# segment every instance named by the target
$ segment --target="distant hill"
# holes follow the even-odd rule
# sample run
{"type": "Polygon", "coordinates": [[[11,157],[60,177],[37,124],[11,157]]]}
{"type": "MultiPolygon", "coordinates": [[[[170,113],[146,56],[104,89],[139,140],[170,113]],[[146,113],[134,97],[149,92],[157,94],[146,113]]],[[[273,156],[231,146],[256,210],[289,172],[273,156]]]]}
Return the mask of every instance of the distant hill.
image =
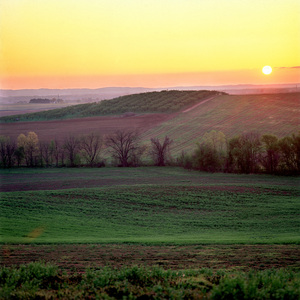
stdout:
{"type": "Polygon", "coordinates": [[[243,95],[222,95],[214,98],[193,109],[183,112],[156,126],[154,126],[143,134],[143,140],[149,142],[152,137],[163,139],[166,135],[174,140],[174,145],[173,152],[178,154],[182,151],[188,151],[194,148],[196,143],[201,141],[201,137],[207,132],[212,130],[221,131],[229,138],[247,132],[253,131],[262,134],[273,134],[279,137],[283,137],[296,133],[300,130],[300,93],[287,93],[285,94],[243,95]]]}
{"type": "MultiPolygon", "coordinates": [[[[1,134],[10,137],[15,140],[19,134],[35,131],[41,141],[50,141],[56,139],[62,144],[68,136],[86,134],[93,132],[106,136],[111,134],[118,130],[139,130],[143,143],[150,144],[150,138],[156,138],[163,139],[166,135],[174,141],[171,152],[175,155],[180,155],[181,151],[190,151],[195,148],[195,144],[200,141],[204,134],[212,130],[221,131],[229,138],[246,132],[253,131],[263,134],[272,134],[282,137],[297,133],[300,129],[300,93],[249,95],[228,95],[215,92],[193,91],[167,91],[151,93],[122,97],[105,102],[101,109],[107,108],[106,115],[100,116],[49,121],[24,122],[1,123],[1,134]],[[159,111],[166,111],[162,113],[145,113],[146,109],[150,112],[155,108],[159,111]],[[139,112],[143,106],[144,112],[140,114],[133,109],[138,103],[139,112]],[[110,115],[117,110],[120,114],[110,115]],[[141,103],[149,104],[148,108],[141,103]],[[123,112],[132,113],[127,115],[123,112]]],[[[67,116],[79,116],[79,112],[88,114],[96,108],[100,108],[99,103],[72,106],[67,116]]],[[[37,116],[41,116],[41,112],[36,115],[32,114],[26,115],[38,120],[37,116]]],[[[60,113],[65,110],[55,110],[60,113]]],[[[15,117],[6,120],[16,120],[15,117]]]]}
{"type": "Polygon", "coordinates": [[[92,102],[111,99],[121,96],[141,93],[166,90],[212,90],[224,92],[231,94],[251,94],[274,93],[300,92],[300,83],[296,84],[284,84],[262,85],[243,84],[235,85],[215,85],[205,86],[201,85],[195,86],[178,86],[159,88],[131,87],[110,87],[91,89],[86,88],[66,89],[22,89],[16,90],[0,89],[0,104],[11,104],[23,101],[28,101],[32,98],[38,98],[42,97],[53,98],[60,98],[67,102],[84,103],[92,102]]]}
{"type": "Polygon", "coordinates": [[[66,101],[71,102],[84,103],[103,100],[131,94],[140,93],[157,90],[163,90],[161,89],[155,89],[139,87],[106,87],[108,88],[89,89],[85,88],[81,89],[31,89],[9,90],[0,90],[0,101],[2,104],[7,103],[16,103],[19,101],[28,101],[33,97],[37,98],[41,97],[56,98],[61,98],[66,101]]]}
{"type": "Polygon", "coordinates": [[[8,90],[0,89],[0,96],[5,97],[29,96],[45,96],[43,97],[54,95],[84,95],[88,94],[95,95],[103,93],[120,94],[132,94],[150,91],[154,90],[150,88],[136,87],[105,87],[107,88],[88,89],[90,88],[60,89],[30,89],[8,90]]]}
{"type": "Polygon", "coordinates": [[[179,111],[184,108],[195,104],[210,97],[222,94],[221,92],[211,91],[179,91],[175,90],[171,91],[152,92],[123,96],[109,100],[104,100],[100,102],[90,103],[70,106],[63,108],[33,113],[1,117],[0,122],[29,121],[39,121],[64,119],[90,117],[94,116],[117,115],[123,114],[128,115],[138,113],[171,113],[179,111]]]}

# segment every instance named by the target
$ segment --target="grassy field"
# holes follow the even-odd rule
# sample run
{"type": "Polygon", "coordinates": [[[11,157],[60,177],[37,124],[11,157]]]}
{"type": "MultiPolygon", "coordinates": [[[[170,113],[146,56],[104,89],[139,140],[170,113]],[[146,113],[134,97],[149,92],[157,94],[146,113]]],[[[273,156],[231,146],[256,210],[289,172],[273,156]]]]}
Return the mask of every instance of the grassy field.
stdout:
{"type": "Polygon", "coordinates": [[[299,243],[299,190],[296,178],[283,179],[270,176],[244,176],[220,174],[208,174],[188,171],[177,168],[158,168],[121,169],[107,168],[98,170],[82,169],[38,170],[36,175],[30,175],[34,170],[3,171],[2,189],[11,192],[3,192],[1,198],[1,241],[5,243],[98,243],[187,244],[210,243],[214,244],[247,243],[299,243]],[[36,190],[40,184],[44,190],[36,190]],[[90,175],[95,180],[89,181],[90,175]],[[61,183],[66,185],[61,190],[61,183]],[[98,177],[93,176],[99,171],[98,177]],[[14,181],[20,181],[15,186],[14,181]]]}
{"type": "Polygon", "coordinates": [[[144,133],[142,137],[144,141],[149,142],[152,137],[157,137],[162,139],[167,135],[174,141],[172,154],[177,155],[182,151],[189,151],[194,149],[196,144],[206,132],[213,130],[221,131],[229,138],[246,132],[253,131],[262,134],[274,134],[279,137],[283,137],[297,132],[300,128],[299,118],[300,110],[299,101],[300,93],[289,93],[291,94],[255,95],[227,95],[219,96],[185,113],[181,113],[170,119],[152,128],[144,133]]]}
{"type": "Polygon", "coordinates": [[[39,121],[63,119],[79,118],[95,116],[114,115],[122,114],[130,112],[133,113],[170,113],[179,111],[184,108],[191,106],[203,100],[223,93],[213,91],[175,91],[152,92],[123,96],[109,100],[104,100],[100,102],[81,104],[53,110],[22,115],[7,116],[0,118],[0,121],[5,122],[14,122],[17,117],[19,121],[39,121]]]}
{"type": "Polygon", "coordinates": [[[300,293],[299,178],[256,175],[213,174],[190,171],[178,168],[143,168],[59,169],[23,169],[1,170],[0,235],[0,299],[54,298],[83,299],[196,299],[299,299],[300,293]]]}
{"type": "MultiPolygon", "coordinates": [[[[300,299],[300,290],[299,177],[285,177],[260,175],[212,174],[174,168],[143,167],[139,168],[18,169],[0,170],[0,299],[52,298],[105,299],[185,299],[300,299]],[[39,261],[48,262],[52,265],[45,265],[39,261]]],[[[142,139],[146,143],[153,137],[163,138],[167,135],[174,140],[173,154],[191,150],[204,133],[213,129],[223,131],[228,138],[252,130],[275,134],[281,137],[292,134],[299,129],[299,93],[272,95],[220,95],[202,103],[199,99],[179,104],[181,112],[162,114],[152,114],[129,117],[99,117],[63,121],[2,123],[2,132],[13,138],[23,132],[36,131],[41,140],[49,141],[55,137],[63,141],[70,133],[79,134],[95,131],[105,135],[119,128],[139,128],[143,134],[142,139]],[[185,107],[191,107],[197,103],[201,104],[185,112],[185,107]]],[[[121,110],[117,105],[115,113],[135,111],[126,105],[121,110]]],[[[77,115],[75,110],[66,117],[77,115]]]]}

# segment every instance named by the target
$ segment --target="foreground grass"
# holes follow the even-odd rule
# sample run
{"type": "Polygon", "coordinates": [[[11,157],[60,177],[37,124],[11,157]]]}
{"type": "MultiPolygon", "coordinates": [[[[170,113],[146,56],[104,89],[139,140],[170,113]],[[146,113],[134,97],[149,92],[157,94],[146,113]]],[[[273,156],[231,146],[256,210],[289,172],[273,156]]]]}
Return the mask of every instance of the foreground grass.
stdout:
{"type": "Polygon", "coordinates": [[[2,225],[0,236],[3,243],[88,243],[133,243],[156,244],[180,244],[219,243],[223,244],[242,243],[299,243],[299,206],[298,188],[291,186],[274,186],[263,183],[255,186],[243,185],[230,186],[210,185],[203,186],[195,184],[164,184],[118,185],[99,188],[90,188],[44,191],[9,192],[2,193],[0,219],[2,225]]]}
{"type": "Polygon", "coordinates": [[[173,271],[153,266],[152,268],[134,266],[115,269],[106,267],[98,270],[88,270],[82,274],[74,274],[70,275],[63,273],[54,265],[46,265],[42,263],[32,263],[27,265],[23,265],[18,268],[8,268],[4,267],[0,269],[0,299],[60,298],[93,299],[137,299],[141,297],[145,299],[200,299],[204,298],[211,299],[300,299],[300,272],[286,269],[258,271],[251,271],[247,273],[234,271],[213,271],[209,269],[173,271]]]}

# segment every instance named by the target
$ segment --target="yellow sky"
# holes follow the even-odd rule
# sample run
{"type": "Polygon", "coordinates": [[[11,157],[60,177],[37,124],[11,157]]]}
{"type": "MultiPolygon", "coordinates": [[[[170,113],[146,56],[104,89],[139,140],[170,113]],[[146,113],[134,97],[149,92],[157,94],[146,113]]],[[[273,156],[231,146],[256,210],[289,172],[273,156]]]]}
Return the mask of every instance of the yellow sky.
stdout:
{"type": "Polygon", "coordinates": [[[107,0],[0,0],[0,88],[79,87],[98,87],[111,85],[134,86],[159,86],[185,84],[189,85],[243,83],[279,83],[300,82],[299,68],[291,68],[300,66],[300,5],[299,0],[107,0]],[[273,67],[273,73],[268,76],[262,74],[261,69],[265,64],[273,67]]]}

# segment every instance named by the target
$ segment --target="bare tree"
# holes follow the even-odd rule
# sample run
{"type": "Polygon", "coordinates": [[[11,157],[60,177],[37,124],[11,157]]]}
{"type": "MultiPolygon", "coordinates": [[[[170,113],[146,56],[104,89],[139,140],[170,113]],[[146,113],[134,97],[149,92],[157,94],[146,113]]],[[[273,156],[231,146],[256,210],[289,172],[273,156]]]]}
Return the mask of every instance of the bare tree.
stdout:
{"type": "Polygon", "coordinates": [[[1,164],[3,167],[7,167],[8,162],[7,151],[6,152],[7,143],[9,142],[9,138],[5,136],[0,136],[0,154],[1,164]]]}
{"type": "Polygon", "coordinates": [[[76,166],[76,157],[79,152],[80,144],[80,142],[78,138],[72,135],[68,136],[70,137],[67,137],[63,146],[67,153],[67,155],[69,159],[70,166],[72,167],[76,166]]]}
{"type": "Polygon", "coordinates": [[[92,134],[82,136],[80,140],[82,151],[81,149],[81,153],[83,157],[91,167],[98,163],[100,157],[100,153],[102,149],[103,143],[102,138],[98,135],[91,133],[92,134]]]}
{"type": "Polygon", "coordinates": [[[55,164],[57,168],[59,165],[59,160],[61,157],[61,164],[64,165],[64,151],[65,153],[64,145],[63,145],[56,140],[52,140],[50,143],[49,147],[50,155],[50,161],[51,165],[55,160],[55,164]]]}
{"type": "Polygon", "coordinates": [[[14,164],[14,154],[17,147],[16,148],[16,144],[13,140],[12,142],[9,137],[1,136],[0,137],[0,164],[4,167],[6,167],[11,168],[14,164]]]}
{"type": "Polygon", "coordinates": [[[145,150],[145,147],[139,145],[139,134],[135,131],[117,131],[112,135],[107,137],[107,141],[106,143],[109,148],[113,158],[117,160],[120,166],[124,167],[128,167],[133,165],[137,165],[141,156],[145,150]]]}
{"type": "Polygon", "coordinates": [[[173,142],[173,140],[170,140],[170,138],[166,136],[163,142],[161,143],[158,138],[152,138],[151,140],[152,146],[151,153],[156,165],[159,166],[165,166],[166,161],[169,154],[170,147],[173,142]]]}
{"type": "Polygon", "coordinates": [[[47,168],[51,163],[51,144],[50,144],[47,142],[41,141],[39,144],[40,154],[41,166],[45,165],[44,164],[44,162],[47,168]]]}
{"type": "Polygon", "coordinates": [[[14,166],[15,162],[15,157],[14,155],[17,148],[15,141],[11,141],[7,144],[6,149],[8,161],[8,168],[10,168],[14,166]]]}

